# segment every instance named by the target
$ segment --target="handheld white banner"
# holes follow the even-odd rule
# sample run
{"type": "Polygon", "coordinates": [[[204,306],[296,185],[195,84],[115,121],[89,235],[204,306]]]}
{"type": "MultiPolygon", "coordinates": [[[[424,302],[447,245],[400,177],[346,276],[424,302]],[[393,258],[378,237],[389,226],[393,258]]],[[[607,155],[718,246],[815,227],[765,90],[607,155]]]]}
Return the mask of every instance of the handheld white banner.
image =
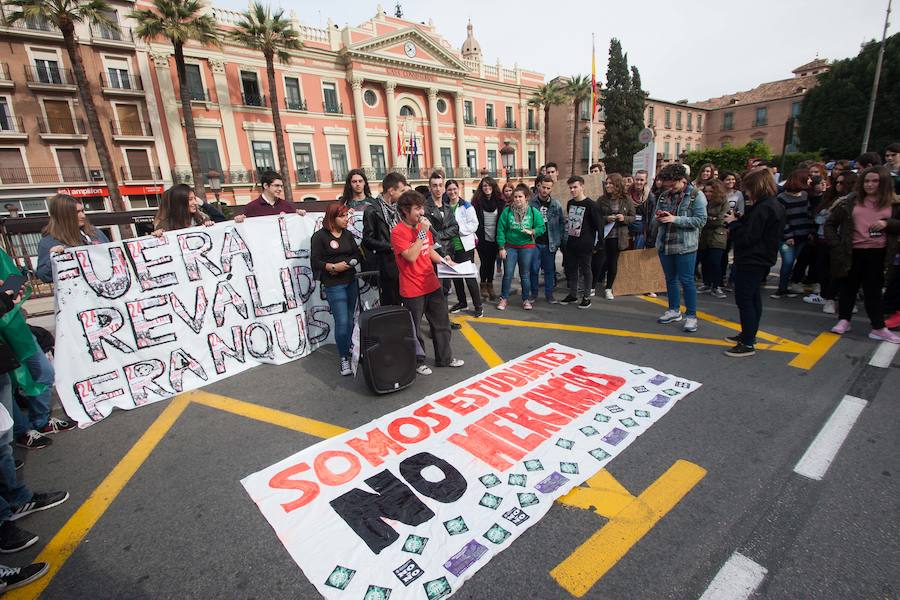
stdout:
{"type": "Polygon", "coordinates": [[[550,344],[339,436],[321,442],[241,481],[293,558],[322,595],[330,599],[437,599],[446,597],[550,510],[553,501],[596,473],[687,394],[700,387],[698,383],[557,344],[550,344]]]}

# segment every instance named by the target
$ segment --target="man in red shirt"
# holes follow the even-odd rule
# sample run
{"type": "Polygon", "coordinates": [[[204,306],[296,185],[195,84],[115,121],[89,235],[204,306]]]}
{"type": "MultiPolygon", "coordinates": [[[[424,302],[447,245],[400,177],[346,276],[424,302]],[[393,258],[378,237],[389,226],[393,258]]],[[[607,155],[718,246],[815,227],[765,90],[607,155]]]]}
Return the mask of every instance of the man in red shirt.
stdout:
{"type": "Polygon", "coordinates": [[[284,185],[280,174],[274,171],[265,171],[261,177],[262,192],[258,198],[247,204],[244,208],[244,213],[235,217],[234,222],[241,223],[248,217],[256,217],[295,213],[302,216],[307,212],[302,209],[295,209],[292,203],[288,202],[284,199],[284,185]]]}
{"type": "MultiPolygon", "coordinates": [[[[430,232],[430,223],[425,216],[425,199],[420,193],[411,190],[403,193],[397,201],[397,208],[402,220],[391,230],[391,242],[399,273],[399,285],[402,304],[411,312],[419,344],[424,349],[424,343],[420,330],[420,325],[423,313],[430,326],[435,354],[435,364],[439,367],[462,367],[465,361],[453,358],[450,343],[450,326],[447,303],[433,265],[443,262],[453,264],[451,260],[440,256],[434,248],[434,242],[430,232]]],[[[424,375],[432,374],[431,369],[426,365],[424,356],[417,356],[417,373],[424,375]]]]}

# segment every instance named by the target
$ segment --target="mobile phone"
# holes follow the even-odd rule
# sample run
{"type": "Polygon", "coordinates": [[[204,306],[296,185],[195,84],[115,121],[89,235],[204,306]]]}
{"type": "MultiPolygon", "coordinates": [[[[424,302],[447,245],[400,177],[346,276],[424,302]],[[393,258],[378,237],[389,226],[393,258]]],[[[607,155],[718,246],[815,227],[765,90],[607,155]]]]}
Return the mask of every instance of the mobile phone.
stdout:
{"type": "Polygon", "coordinates": [[[27,278],[21,275],[10,275],[3,283],[0,287],[0,293],[4,293],[8,291],[12,292],[13,295],[17,294],[27,281],[27,278]]]}

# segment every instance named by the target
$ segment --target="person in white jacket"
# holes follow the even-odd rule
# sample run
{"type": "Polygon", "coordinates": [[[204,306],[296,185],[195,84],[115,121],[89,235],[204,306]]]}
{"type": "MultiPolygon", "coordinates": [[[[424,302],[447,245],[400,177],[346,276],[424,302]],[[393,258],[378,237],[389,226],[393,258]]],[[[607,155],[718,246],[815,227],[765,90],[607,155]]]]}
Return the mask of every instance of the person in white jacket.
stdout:
{"type": "MultiPolygon", "coordinates": [[[[445,189],[450,205],[455,207],[454,215],[459,228],[458,236],[453,239],[452,258],[457,264],[467,261],[474,261],[475,248],[477,241],[476,232],[479,226],[476,211],[470,201],[460,198],[460,184],[456,181],[451,179],[446,182],[445,189]]],[[[459,313],[468,307],[465,292],[467,287],[474,305],[474,313],[475,318],[483,316],[483,306],[477,278],[455,278],[453,281],[458,301],[450,309],[450,313],[459,313]]]]}

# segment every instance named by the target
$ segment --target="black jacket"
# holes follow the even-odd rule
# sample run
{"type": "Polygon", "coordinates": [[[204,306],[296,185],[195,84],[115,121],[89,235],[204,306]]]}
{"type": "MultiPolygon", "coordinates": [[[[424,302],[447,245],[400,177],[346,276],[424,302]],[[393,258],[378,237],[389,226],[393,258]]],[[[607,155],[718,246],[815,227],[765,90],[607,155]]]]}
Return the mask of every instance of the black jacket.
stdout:
{"type": "Polygon", "coordinates": [[[363,230],[362,245],[366,252],[374,254],[376,266],[382,278],[398,279],[399,275],[391,243],[391,230],[384,218],[380,207],[376,205],[370,205],[365,208],[363,219],[363,230]]]}
{"type": "Polygon", "coordinates": [[[734,250],[734,264],[739,265],[769,268],[775,264],[782,241],[786,219],[784,207],[774,196],[757,202],[747,208],[744,215],[729,226],[734,250]]]}
{"type": "Polygon", "coordinates": [[[432,235],[439,246],[436,250],[442,251],[441,254],[451,256],[454,250],[453,243],[453,238],[458,236],[459,232],[459,227],[454,215],[454,211],[450,206],[449,201],[443,200],[441,208],[437,207],[433,199],[430,197],[426,200],[425,209],[425,215],[431,223],[432,229],[432,235]]]}
{"type": "MultiPolygon", "coordinates": [[[[0,375],[14,370],[20,366],[19,362],[11,347],[6,344],[1,338],[0,341],[0,375]]],[[[4,315],[15,306],[12,297],[5,293],[0,293],[0,316],[4,315]]]]}

